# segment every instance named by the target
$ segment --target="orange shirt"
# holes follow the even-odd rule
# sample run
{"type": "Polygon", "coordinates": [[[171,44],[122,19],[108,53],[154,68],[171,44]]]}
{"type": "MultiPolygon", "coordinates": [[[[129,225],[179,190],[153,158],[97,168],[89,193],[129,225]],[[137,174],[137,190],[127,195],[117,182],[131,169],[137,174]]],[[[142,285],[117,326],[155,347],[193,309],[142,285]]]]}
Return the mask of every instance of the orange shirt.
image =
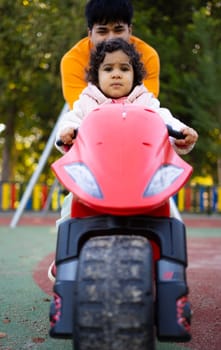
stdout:
{"type": "MultiPolygon", "coordinates": [[[[88,65],[92,45],[90,40],[87,36],[86,38],[82,39],[63,56],[61,62],[61,73],[62,87],[64,98],[69,105],[70,109],[74,108],[73,107],[73,103],[78,99],[81,92],[87,85],[85,77],[85,69],[88,65]]],[[[147,89],[155,95],[158,98],[159,90],[160,61],[156,50],[146,43],[135,36],[131,36],[131,41],[135,46],[135,47],[140,54],[144,65],[147,72],[147,76],[143,82],[147,89]]]]}

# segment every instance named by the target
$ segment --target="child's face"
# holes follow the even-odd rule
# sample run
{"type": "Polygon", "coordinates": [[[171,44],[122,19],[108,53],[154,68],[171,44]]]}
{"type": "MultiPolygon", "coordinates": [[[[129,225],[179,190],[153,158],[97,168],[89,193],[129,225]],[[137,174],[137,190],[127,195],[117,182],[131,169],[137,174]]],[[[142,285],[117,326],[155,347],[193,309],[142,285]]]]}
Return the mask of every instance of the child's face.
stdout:
{"type": "Polygon", "coordinates": [[[134,71],[129,58],[123,51],[119,50],[111,53],[106,53],[104,60],[101,64],[98,71],[98,77],[99,87],[102,92],[108,97],[113,98],[118,98],[123,97],[128,95],[132,89],[134,77],[134,71]]]}
{"type": "Polygon", "coordinates": [[[88,30],[88,35],[90,39],[94,46],[95,46],[99,43],[105,40],[111,40],[109,39],[119,38],[119,37],[126,41],[129,41],[132,29],[131,30],[131,26],[128,26],[128,24],[121,22],[117,23],[98,24],[94,24],[92,30],[88,30]]]}

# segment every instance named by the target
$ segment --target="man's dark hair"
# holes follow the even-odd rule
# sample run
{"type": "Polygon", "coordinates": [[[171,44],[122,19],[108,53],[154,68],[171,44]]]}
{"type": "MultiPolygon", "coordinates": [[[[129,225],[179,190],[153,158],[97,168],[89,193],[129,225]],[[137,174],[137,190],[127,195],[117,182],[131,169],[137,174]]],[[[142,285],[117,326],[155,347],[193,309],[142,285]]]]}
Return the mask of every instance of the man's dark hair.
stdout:
{"type": "Polygon", "coordinates": [[[130,44],[124,40],[120,38],[116,38],[105,41],[100,42],[96,47],[91,53],[89,67],[86,73],[86,77],[88,82],[90,82],[98,87],[98,71],[101,64],[104,60],[106,53],[111,53],[116,51],[121,50],[130,58],[130,62],[133,68],[134,74],[133,89],[136,85],[140,85],[146,75],[146,72],[143,63],[141,62],[139,53],[136,50],[133,44],[130,44]]]}
{"type": "Polygon", "coordinates": [[[85,15],[87,20],[88,28],[91,30],[94,24],[104,24],[118,22],[122,22],[131,25],[133,14],[133,8],[132,4],[130,0],[89,0],[85,8],[85,15]]]}

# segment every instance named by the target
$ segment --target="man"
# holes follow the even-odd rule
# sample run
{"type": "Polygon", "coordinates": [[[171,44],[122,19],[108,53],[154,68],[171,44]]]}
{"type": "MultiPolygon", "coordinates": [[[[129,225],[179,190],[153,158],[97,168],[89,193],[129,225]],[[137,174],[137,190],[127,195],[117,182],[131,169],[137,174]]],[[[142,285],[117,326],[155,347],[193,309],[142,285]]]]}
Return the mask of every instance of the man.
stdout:
{"type": "Polygon", "coordinates": [[[132,29],[133,7],[130,0],[89,0],[85,8],[85,12],[88,28],[88,36],[81,40],[64,55],[61,61],[61,74],[63,95],[71,110],[73,107],[73,103],[78,99],[80,94],[87,84],[85,78],[85,70],[88,65],[91,50],[98,43],[102,41],[117,37],[120,37],[125,40],[134,44],[136,49],[140,54],[144,65],[147,72],[147,76],[143,82],[147,89],[157,97],[159,93],[159,84],[160,64],[159,57],[155,49],[138,38],[132,35],[132,29]]]}

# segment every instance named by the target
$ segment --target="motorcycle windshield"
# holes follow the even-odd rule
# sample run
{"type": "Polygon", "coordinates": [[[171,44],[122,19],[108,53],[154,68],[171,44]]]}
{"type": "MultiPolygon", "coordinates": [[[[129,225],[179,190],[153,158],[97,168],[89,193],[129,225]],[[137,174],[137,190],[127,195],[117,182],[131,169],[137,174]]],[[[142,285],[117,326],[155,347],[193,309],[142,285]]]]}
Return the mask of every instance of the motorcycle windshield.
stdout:
{"type": "Polygon", "coordinates": [[[153,111],[139,106],[120,104],[109,104],[96,109],[85,118],[79,130],[74,146],[61,158],[53,164],[52,168],[63,185],[77,196],[86,204],[95,209],[106,213],[124,215],[141,213],[161,205],[184,185],[192,173],[192,168],[176,154],[170,143],[166,126],[159,115],[153,111]]]}

